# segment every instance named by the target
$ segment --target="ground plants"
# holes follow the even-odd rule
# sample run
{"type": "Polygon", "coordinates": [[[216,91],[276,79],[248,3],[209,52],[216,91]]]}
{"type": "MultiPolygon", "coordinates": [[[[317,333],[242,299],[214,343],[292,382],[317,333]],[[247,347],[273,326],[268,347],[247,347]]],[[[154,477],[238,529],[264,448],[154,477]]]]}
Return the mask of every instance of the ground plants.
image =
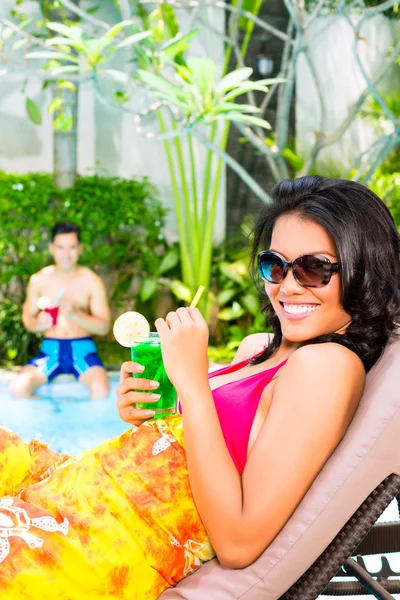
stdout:
{"type": "Polygon", "coordinates": [[[0,304],[0,320],[1,324],[0,333],[0,365],[11,366],[14,364],[25,364],[29,358],[37,354],[39,347],[41,336],[30,333],[24,327],[21,320],[21,302],[9,298],[3,298],[0,304]]]}
{"type": "MultiPolygon", "coordinates": [[[[243,222],[239,232],[233,236],[223,245],[215,249],[213,263],[212,276],[215,306],[215,319],[212,323],[212,332],[217,345],[224,344],[230,356],[236,351],[242,339],[248,335],[268,330],[265,315],[260,312],[260,302],[263,286],[253,281],[250,275],[249,259],[252,227],[254,222],[254,215],[249,215],[243,222]]],[[[221,354],[225,357],[225,351],[221,354]]]]}

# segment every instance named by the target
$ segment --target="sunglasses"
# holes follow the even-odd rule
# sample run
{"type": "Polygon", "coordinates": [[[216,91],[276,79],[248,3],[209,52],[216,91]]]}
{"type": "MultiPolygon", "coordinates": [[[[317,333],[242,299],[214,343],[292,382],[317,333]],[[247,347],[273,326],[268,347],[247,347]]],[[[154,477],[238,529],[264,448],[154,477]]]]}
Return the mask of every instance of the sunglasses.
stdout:
{"type": "Polygon", "coordinates": [[[307,254],[301,255],[291,261],[286,261],[282,256],[277,253],[269,251],[262,251],[258,256],[257,260],[258,266],[258,271],[261,278],[269,283],[278,284],[282,282],[290,268],[296,281],[302,286],[307,287],[322,287],[328,284],[331,278],[332,274],[339,271],[339,263],[333,263],[325,256],[318,254],[307,254]]]}

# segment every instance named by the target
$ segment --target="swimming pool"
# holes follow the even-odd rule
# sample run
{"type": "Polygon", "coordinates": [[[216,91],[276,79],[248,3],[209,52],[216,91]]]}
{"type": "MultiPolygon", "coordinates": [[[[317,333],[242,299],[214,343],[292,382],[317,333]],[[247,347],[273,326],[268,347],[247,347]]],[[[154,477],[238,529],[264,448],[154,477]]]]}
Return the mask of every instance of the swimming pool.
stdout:
{"type": "Polygon", "coordinates": [[[118,377],[116,373],[110,377],[111,390],[109,395],[106,399],[98,400],[89,400],[87,392],[83,385],[75,381],[56,381],[50,385],[43,385],[36,391],[41,397],[28,399],[16,399],[11,397],[6,383],[0,384],[0,423],[18,434],[25,442],[29,442],[32,438],[36,438],[49,445],[52,450],[69,454],[73,454],[94,446],[105,440],[123,433],[129,428],[129,424],[125,423],[119,418],[116,403],[115,389],[117,385],[118,377]]]}

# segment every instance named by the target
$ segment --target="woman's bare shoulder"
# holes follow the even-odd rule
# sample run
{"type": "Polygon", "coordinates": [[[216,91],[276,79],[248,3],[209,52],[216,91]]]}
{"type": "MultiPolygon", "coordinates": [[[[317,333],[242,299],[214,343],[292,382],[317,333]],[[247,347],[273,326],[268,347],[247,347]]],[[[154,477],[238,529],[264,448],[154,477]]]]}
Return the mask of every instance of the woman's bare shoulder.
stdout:
{"type": "Polygon", "coordinates": [[[295,351],[289,358],[280,378],[282,381],[281,385],[287,383],[296,385],[297,389],[302,386],[306,387],[310,384],[321,391],[329,386],[340,393],[346,390],[362,390],[365,383],[365,370],[360,358],[353,352],[344,346],[331,342],[326,343],[305,345],[295,351]]]}
{"type": "Polygon", "coordinates": [[[361,360],[356,354],[345,346],[334,342],[325,342],[327,343],[315,344],[307,344],[297,349],[290,357],[287,364],[289,365],[295,363],[300,365],[313,364],[317,363],[322,365],[325,364],[331,367],[338,366],[350,365],[363,368],[361,360]]]}
{"type": "Polygon", "coordinates": [[[248,336],[243,339],[232,362],[234,364],[251,358],[265,349],[265,348],[271,341],[273,337],[273,333],[256,333],[248,336]]]}

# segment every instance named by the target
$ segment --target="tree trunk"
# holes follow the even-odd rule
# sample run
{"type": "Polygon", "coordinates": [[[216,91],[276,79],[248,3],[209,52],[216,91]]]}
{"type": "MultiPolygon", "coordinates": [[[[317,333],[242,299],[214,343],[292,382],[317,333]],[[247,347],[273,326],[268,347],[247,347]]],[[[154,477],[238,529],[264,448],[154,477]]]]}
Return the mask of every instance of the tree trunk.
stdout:
{"type": "MultiPolygon", "coordinates": [[[[53,97],[57,96],[62,99],[62,112],[72,115],[72,123],[69,129],[64,130],[55,129],[53,136],[53,167],[55,184],[57,188],[62,189],[72,187],[75,181],[77,174],[77,149],[78,139],[77,135],[78,123],[78,114],[79,83],[77,83],[75,91],[54,85],[53,88],[53,97]]],[[[67,10],[66,15],[69,21],[78,21],[77,15],[67,10]]],[[[80,0],[75,0],[75,4],[79,6],[80,0]]]]}
{"type": "Polygon", "coordinates": [[[53,165],[55,180],[55,185],[60,189],[72,187],[76,178],[77,172],[77,128],[78,124],[77,111],[79,88],[79,83],[75,92],[64,88],[57,88],[56,95],[61,97],[63,101],[63,112],[69,106],[73,119],[71,127],[67,131],[57,130],[54,131],[53,142],[53,165]]]}

